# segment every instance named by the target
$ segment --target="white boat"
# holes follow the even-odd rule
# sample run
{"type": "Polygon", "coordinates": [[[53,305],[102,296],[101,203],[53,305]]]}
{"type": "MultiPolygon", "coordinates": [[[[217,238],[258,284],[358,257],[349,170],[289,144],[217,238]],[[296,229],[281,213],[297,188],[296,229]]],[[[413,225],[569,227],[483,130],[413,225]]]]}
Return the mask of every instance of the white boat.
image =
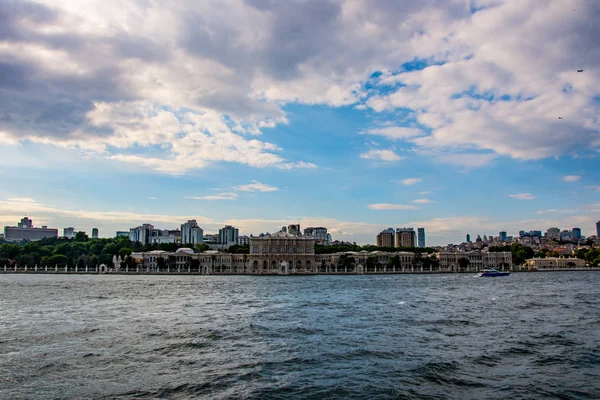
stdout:
{"type": "Polygon", "coordinates": [[[490,277],[507,276],[511,275],[511,272],[499,271],[493,268],[487,268],[485,269],[479,273],[479,277],[490,277]]]}

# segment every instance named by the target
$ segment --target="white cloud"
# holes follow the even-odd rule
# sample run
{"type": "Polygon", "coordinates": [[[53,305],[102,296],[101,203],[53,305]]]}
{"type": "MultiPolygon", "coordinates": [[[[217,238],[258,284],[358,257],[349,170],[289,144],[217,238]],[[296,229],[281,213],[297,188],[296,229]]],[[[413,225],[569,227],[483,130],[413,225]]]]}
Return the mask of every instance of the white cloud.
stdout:
{"type": "Polygon", "coordinates": [[[398,155],[394,151],[390,150],[371,150],[359,156],[364,159],[371,159],[391,162],[395,161],[399,161],[404,158],[398,155]]]}
{"type": "Polygon", "coordinates": [[[156,200],[159,198],[157,197],[150,197],[147,199],[152,200],[156,200]]]}
{"type": "Polygon", "coordinates": [[[425,135],[423,131],[417,128],[404,127],[396,126],[387,126],[389,127],[372,129],[363,132],[363,134],[373,135],[377,135],[385,137],[392,140],[412,138],[425,135]]]}
{"type": "Polygon", "coordinates": [[[9,198],[5,201],[13,202],[30,203],[36,203],[36,200],[31,198],[9,198]]]}
{"type": "Polygon", "coordinates": [[[536,212],[537,214],[541,215],[545,214],[564,213],[571,213],[575,212],[575,210],[563,209],[549,209],[547,210],[540,210],[536,212]]]}
{"type": "Polygon", "coordinates": [[[590,186],[585,186],[586,189],[593,189],[597,191],[598,192],[600,192],[600,185],[594,185],[590,186]]]}
{"type": "Polygon", "coordinates": [[[279,189],[273,186],[261,183],[255,180],[253,180],[251,184],[239,185],[240,186],[235,186],[232,188],[239,191],[256,192],[271,192],[276,191],[279,189]]]}
{"type": "Polygon", "coordinates": [[[575,182],[580,180],[581,176],[575,175],[565,175],[567,176],[563,176],[562,179],[565,182],[575,182]]]}
{"type": "Polygon", "coordinates": [[[520,200],[532,200],[536,199],[536,196],[535,196],[530,193],[521,193],[519,194],[510,194],[509,197],[520,200]]]}
{"type": "Polygon", "coordinates": [[[422,180],[422,178],[407,178],[402,180],[402,184],[407,185],[414,185],[421,182],[422,180]]]}
{"type": "Polygon", "coordinates": [[[431,204],[435,203],[435,201],[428,199],[416,199],[411,201],[413,202],[411,203],[420,204],[431,204]]]}
{"type": "Polygon", "coordinates": [[[394,204],[387,204],[383,203],[381,204],[371,204],[367,205],[367,208],[374,210],[416,210],[419,209],[415,206],[410,205],[394,204]]]}
{"type": "Polygon", "coordinates": [[[216,195],[196,196],[186,196],[185,199],[200,200],[233,200],[237,198],[239,196],[235,193],[231,192],[223,192],[216,195]]]}

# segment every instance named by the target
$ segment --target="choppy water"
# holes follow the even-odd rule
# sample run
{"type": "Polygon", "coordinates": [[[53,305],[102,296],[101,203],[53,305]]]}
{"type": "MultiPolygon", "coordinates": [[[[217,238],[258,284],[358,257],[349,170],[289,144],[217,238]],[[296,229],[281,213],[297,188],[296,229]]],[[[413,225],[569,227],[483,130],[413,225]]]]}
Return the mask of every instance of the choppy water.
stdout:
{"type": "Polygon", "coordinates": [[[282,277],[222,276],[88,276],[0,275],[0,398],[186,398],[190,397],[268,399],[321,398],[495,399],[500,398],[600,398],[600,273],[588,272],[518,273],[508,278],[478,278],[471,275],[334,276],[282,277]]]}

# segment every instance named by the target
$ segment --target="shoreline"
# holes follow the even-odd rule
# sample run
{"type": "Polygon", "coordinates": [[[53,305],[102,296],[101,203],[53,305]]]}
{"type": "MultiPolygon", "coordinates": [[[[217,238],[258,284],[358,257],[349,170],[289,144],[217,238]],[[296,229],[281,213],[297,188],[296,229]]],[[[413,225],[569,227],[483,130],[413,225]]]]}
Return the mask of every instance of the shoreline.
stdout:
{"type": "MultiPolygon", "coordinates": [[[[455,274],[459,275],[470,274],[477,274],[481,271],[452,272],[450,271],[417,271],[395,272],[371,272],[367,273],[345,272],[337,272],[307,273],[301,272],[284,274],[280,273],[264,273],[260,274],[244,273],[214,273],[208,274],[196,272],[150,272],[112,271],[108,272],[84,271],[38,271],[8,270],[6,271],[0,270],[0,275],[98,275],[151,276],[155,275],[170,276],[313,276],[326,275],[331,276],[378,275],[446,275],[455,274]]],[[[579,272],[596,271],[600,272],[600,268],[572,268],[570,269],[555,269],[521,270],[509,271],[512,273],[529,273],[562,272],[579,272]]]]}

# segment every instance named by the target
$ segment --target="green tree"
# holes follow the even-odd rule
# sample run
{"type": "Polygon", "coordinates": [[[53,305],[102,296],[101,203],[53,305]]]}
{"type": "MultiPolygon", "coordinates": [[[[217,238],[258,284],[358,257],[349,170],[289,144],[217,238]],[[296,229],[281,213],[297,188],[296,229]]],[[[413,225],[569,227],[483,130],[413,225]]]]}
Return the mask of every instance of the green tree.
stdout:
{"type": "Polygon", "coordinates": [[[73,240],[77,242],[87,242],[89,239],[88,235],[84,232],[80,231],[76,233],[73,240]]]}
{"type": "Polygon", "coordinates": [[[123,259],[126,257],[131,255],[133,251],[131,248],[124,247],[119,250],[119,254],[122,258],[123,259]]]}
{"type": "Polygon", "coordinates": [[[375,271],[378,263],[377,257],[373,256],[369,256],[366,260],[366,265],[367,271],[375,271]]]}
{"type": "Polygon", "coordinates": [[[470,260],[466,258],[462,257],[463,258],[458,259],[459,271],[463,272],[466,271],[470,264],[470,260]]]}
{"type": "Polygon", "coordinates": [[[0,245],[0,257],[4,257],[10,259],[14,259],[19,255],[20,255],[22,251],[21,247],[15,244],[12,244],[7,243],[0,245]]]}

